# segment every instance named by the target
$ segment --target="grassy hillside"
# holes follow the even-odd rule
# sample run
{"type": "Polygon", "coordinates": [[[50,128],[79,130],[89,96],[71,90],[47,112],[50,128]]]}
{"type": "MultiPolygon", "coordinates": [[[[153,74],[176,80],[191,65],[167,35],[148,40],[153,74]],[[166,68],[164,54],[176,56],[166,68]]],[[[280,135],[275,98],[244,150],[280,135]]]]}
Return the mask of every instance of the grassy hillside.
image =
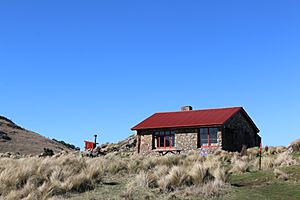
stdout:
{"type": "Polygon", "coordinates": [[[280,170],[288,175],[287,180],[280,178],[276,178],[276,175],[273,170],[260,171],[239,175],[232,175],[231,179],[232,191],[223,199],[243,199],[247,200],[261,199],[280,200],[285,199],[294,200],[300,199],[300,165],[293,166],[289,166],[280,168],[280,170]]]}
{"type": "Polygon", "coordinates": [[[0,199],[69,199],[73,200],[82,199],[209,199],[299,199],[300,158],[298,153],[291,153],[284,148],[270,148],[264,152],[262,163],[262,171],[258,171],[258,164],[257,149],[249,149],[244,155],[222,151],[218,151],[206,157],[199,156],[199,152],[193,151],[186,154],[161,156],[143,156],[128,152],[114,152],[102,157],[94,158],[81,157],[78,153],[56,155],[52,157],[43,158],[33,157],[16,159],[8,158],[0,158],[0,199]]]}
{"type": "Polygon", "coordinates": [[[43,153],[45,148],[51,149],[55,152],[68,151],[74,151],[65,145],[47,138],[39,134],[25,129],[17,125],[10,120],[4,117],[0,116],[0,153],[4,153],[9,152],[9,153],[28,154],[37,155],[43,153]]]}

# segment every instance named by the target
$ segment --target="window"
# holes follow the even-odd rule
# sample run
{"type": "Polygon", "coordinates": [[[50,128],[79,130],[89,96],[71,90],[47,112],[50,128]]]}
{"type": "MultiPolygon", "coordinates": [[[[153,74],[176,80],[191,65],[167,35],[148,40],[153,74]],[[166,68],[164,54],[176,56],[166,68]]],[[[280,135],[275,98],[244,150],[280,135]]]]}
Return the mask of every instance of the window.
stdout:
{"type": "Polygon", "coordinates": [[[204,147],[217,146],[218,140],[218,128],[200,128],[199,141],[199,143],[200,147],[204,147]]]}
{"type": "Polygon", "coordinates": [[[219,143],[217,141],[217,137],[218,129],[216,128],[209,128],[209,132],[210,144],[217,143],[219,143]]]}
{"type": "Polygon", "coordinates": [[[155,136],[154,137],[156,141],[156,147],[159,148],[171,148],[175,146],[175,132],[171,131],[161,131],[159,132],[155,132],[155,136]]]}
{"type": "Polygon", "coordinates": [[[204,145],[208,146],[209,142],[208,144],[208,128],[201,128],[200,131],[200,143],[201,145],[199,146],[206,146],[204,145]]]}

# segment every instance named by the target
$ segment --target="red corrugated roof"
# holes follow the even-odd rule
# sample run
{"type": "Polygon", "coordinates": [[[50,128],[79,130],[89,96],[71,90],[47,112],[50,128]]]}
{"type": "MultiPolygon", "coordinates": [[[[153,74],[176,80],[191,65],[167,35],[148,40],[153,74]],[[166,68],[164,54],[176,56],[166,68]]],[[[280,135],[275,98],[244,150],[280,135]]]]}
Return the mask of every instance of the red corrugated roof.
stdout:
{"type": "Polygon", "coordinates": [[[214,109],[196,110],[188,111],[170,112],[166,112],[156,113],[132,128],[132,130],[154,129],[157,128],[166,128],[185,127],[204,126],[223,125],[228,119],[243,108],[241,107],[232,107],[230,108],[220,108],[214,109]]]}

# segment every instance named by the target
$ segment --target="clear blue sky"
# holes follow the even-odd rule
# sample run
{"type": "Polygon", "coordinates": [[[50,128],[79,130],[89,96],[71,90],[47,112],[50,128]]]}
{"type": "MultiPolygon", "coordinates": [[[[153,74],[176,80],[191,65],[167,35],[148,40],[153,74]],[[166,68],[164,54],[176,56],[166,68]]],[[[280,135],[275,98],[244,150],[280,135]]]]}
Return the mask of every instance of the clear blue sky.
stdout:
{"type": "Polygon", "coordinates": [[[300,137],[299,115],[300,87],[300,1],[263,1],[259,0],[245,1],[202,0],[190,1],[122,1],[107,0],[103,1],[67,1],[59,0],[16,1],[0,1],[0,115],[4,115],[24,127],[40,133],[50,138],[58,138],[82,147],[84,139],[92,139],[93,133],[100,133],[100,142],[115,142],[132,134],[130,127],[157,111],[176,111],[183,105],[192,105],[195,109],[234,106],[243,106],[259,127],[265,145],[286,145],[293,140],[300,137]]]}

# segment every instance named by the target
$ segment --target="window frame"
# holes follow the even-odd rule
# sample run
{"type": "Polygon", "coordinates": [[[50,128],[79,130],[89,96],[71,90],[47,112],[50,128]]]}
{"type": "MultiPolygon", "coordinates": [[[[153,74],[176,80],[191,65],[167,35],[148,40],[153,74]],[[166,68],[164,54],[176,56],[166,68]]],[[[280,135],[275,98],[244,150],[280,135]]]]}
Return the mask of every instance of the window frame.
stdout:
{"type": "Polygon", "coordinates": [[[198,138],[198,148],[216,148],[220,147],[218,143],[218,133],[220,129],[219,127],[201,127],[200,129],[199,127],[198,138]],[[210,130],[214,128],[218,129],[217,130],[217,142],[215,143],[211,143],[210,130]],[[207,143],[204,143],[208,145],[202,145],[201,138],[201,129],[207,129],[207,143]]]}
{"type": "Polygon", "coordinates": [[[155,146],[153,146],[157,149],[170,149],[176,146],[175,139],[175,131],[167,130],[163,131],[155,131],[154,134],[155,138],[154,136],[155,142],[154,141],[155,146]],[[163,138],[163,146],[161,146],[161,138],[163,138]],[[168,141],[169,145],[167,147],[167,143],[168,141]],[[167,141],[167,137],[169,138],[167,141]]]}

